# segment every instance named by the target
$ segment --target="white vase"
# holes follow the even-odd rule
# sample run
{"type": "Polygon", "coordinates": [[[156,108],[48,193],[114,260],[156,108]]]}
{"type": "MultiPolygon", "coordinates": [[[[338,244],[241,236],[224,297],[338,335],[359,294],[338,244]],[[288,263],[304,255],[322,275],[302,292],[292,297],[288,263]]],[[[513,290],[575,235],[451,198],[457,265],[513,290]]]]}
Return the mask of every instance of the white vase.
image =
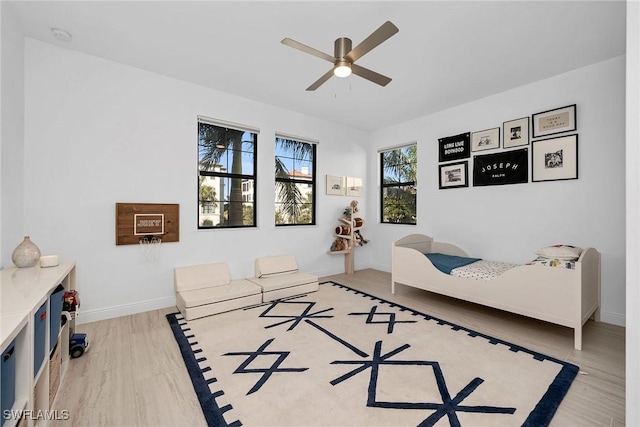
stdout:
{"type": "Polygon", "coordinates": [[[34,267],[38,263],[41,253],[37,245],[31,241],[29,236],[25,236],[23,241],[15,248],[12,254],[12,260],[15,265],[20,268],[34,267]]]}

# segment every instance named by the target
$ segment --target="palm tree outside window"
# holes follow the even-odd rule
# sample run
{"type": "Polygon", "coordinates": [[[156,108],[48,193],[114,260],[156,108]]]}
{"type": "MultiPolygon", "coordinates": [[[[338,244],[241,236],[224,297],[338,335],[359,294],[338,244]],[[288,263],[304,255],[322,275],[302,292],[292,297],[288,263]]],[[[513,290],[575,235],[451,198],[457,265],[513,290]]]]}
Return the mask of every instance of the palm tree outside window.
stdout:
{"type": "Polygon", "coordinates": [[[416,224],[417,176],[417,148],[416,143],[380,152],[381,174],[381,223],[409,224],[416,224]]]}
{"type": "Polygon", "coordinates": [[[275,222],[276,226],[295,225],[315,225],[315,192],[316,181],[315,177],[316,171],[315,161],[316,157],[316,144],[283,137],[277,135],[275,142],[275,222]]]}
{"type": "Polygon", "coordinates": [[[257,159],[257,132],[240,126],[237,128],[198,117],[198,192],[199,198],[198,229],[213,228],[256,227],[256,209],[255,202],[257,159]]]}

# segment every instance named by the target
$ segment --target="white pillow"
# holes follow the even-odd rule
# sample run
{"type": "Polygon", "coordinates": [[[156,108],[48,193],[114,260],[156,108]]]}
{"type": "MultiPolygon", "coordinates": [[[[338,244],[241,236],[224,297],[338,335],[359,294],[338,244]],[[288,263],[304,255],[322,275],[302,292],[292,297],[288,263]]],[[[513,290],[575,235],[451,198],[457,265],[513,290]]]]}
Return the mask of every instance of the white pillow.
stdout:
{"type": "Polygon", "coordinates": [[[582,252],[581,248],[569,245],[564,245],[560,244],[541,248],[535,253],[542,257],[547,258],[563,260],[577,260],[582,252]]]}

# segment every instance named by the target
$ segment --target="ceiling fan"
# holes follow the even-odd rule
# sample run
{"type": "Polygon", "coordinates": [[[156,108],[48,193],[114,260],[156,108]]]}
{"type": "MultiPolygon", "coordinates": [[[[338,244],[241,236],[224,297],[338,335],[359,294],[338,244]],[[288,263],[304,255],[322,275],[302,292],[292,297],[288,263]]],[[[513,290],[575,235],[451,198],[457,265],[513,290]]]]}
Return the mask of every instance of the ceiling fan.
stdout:
{"type": "Polygon", "coordinates": [[[388,21],[383,24],[352,50],[352,43],[351,39],[344,37],[336,39],[334,45],[334,57],[313,48],[305,45],[289,38],[284,38],[281,43],[310,54],[333,63],[334,67],[316,81],[305,90],[310,91],[314,91],[334,75],[338,77],[347,77],[352,73],[384,87],[392,80],[390,78],[353,63],[398,32],[398,28],[392,22],[388,21]]]}

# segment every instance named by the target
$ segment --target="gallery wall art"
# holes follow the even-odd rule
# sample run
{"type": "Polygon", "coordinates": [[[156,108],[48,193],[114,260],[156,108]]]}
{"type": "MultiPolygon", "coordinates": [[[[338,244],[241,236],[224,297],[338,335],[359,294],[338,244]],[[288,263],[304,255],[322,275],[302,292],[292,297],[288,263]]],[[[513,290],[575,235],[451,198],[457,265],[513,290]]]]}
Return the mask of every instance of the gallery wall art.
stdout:
{"type": "Polygon", "coordinates": [[[578,134],[559,135],[577,131],[577,108],[576,104],[547,110],[527,116],[502,122],[502,127],[495,127],[473,132],[466,132],[438,139],[439,178],[438,176],[439,189],[527,183],[529,179],[529,170],[531,170],[531,182],[538,182],[578,179],[578,134]],[[469,185],[468,168],[472,169],[473,183],[469,185]],[[487,153],[471,157],[471,152],[487,151],[487,153]],[[464,161],[455,161],[470,158],[464,161]]]}

